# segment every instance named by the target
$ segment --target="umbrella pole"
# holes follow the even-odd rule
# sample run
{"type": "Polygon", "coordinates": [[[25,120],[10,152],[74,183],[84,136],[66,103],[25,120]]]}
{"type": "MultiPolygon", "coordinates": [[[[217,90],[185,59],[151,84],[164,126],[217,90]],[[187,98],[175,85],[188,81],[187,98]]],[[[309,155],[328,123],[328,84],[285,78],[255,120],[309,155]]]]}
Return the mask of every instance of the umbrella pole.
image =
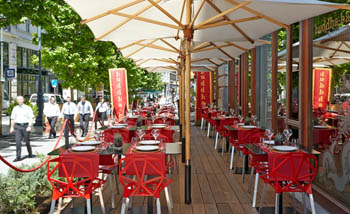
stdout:
{"type": "Polygon", "coordinates": [[[184,60],[181,59],[181,90],[180,94],[181,98],[181,115],[180,115],[182,122],[182,134],[181,138],[182,146],[182,163],[185,163],[185,141],[186,133],[185,126],[186,128],[185,121],[185,101],[184,97],[185,93],[185,75],[184,60]]]}
{"type": "Polygon", "coordinates": [[[191,54],[190,50],[191,42],[193,34],[193,29],[190,25],[191,21],[191,0],[186,0],[186,25],[184,31],[184,36],[186,44],[185,45],[185,57],[186,55],[185,64],[186,68],[185,81],[185,102],[186,100],[185,109],[185,117],[186,139],[186,154],[185,177],[185,204],[191,204],[191,174],[190,153],[190,145],[191,141],[190,126],[190,115],[191,111],[190,106],[191,101],[190,98],[190,94],[191,86],[190,88],[191,74],[191,54]]]}

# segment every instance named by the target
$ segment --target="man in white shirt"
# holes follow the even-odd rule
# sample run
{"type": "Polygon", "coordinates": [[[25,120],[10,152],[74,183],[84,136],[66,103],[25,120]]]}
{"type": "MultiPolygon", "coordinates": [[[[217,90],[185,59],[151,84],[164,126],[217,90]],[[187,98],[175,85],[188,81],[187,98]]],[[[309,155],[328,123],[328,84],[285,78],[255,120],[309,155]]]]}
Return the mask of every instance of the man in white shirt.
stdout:
{"type": "Polygon", "coordinates": [[[65,120],[68,119],[68,122],[65,128],[64,132],[66,148],[68,148],[69,142],[69,129],[68,125],[70,124],[73,133],[72,133],[74,136],[74,121],[77,114],[77,108],[75,104],[76,103],[71,102],[71,97],[68,96],[65,103],[63,105],[61,113],[62,117],[64,117],[65,120]]]}
{"type": "MultiPolygon", "coordinates": [[[[99,117],[104,127],[104,121],[106,118],[106,113],[109,109],[109,106],[108,105],[102,97],[101,98],[97,105],[96,109],[98,113],[98,117],[99,117]]],[[[97,129],[97,120],[95,120],[95,129],[97,129]]]]}
{"type": "Polygon", "coordinates": [[[86,100],[85,96],[83,96],[82,95],[81,100],[78,104],[77,109],[78,107],[78,112],[80,116],[80,127],[82,130],[82,137],[86,136],[88,132],[89,120],[90,118],[93,114],[93,110],[92,106],[90,102],[86,100]]]}
{"type": "Polygon", "coordinates": [[[49,123],[50,127],[49,139],[54,138],[56,138],[56,130],[55,130],[57,119],[58,118],[60,114],[60,110],[58,105],[55,101],[55,97],[53,96],[51,97],[50,98],[49,103],[45,103],[43,112],[47,119],[49,123]]]}
{"type": "Polygon", "coordinates": [[[22,141],[23,139],[26,144],[26,145],[28,153],[28,157],[31,158],[35,157],[32,153],[32,149],[30,145],[29,136],[33,122],[34,116],[32,109],[27,105],[24,104],[24,98],[23,96],[19,96],[16,98],[18,105],[13,108],[11,115],[11,120],[12,120],[10,129],[10,133],[11,133],[15,132],[16,146],[16,157],[14,161],[15,162],[20,161],[21,159],[21,151],[22,141]]]}

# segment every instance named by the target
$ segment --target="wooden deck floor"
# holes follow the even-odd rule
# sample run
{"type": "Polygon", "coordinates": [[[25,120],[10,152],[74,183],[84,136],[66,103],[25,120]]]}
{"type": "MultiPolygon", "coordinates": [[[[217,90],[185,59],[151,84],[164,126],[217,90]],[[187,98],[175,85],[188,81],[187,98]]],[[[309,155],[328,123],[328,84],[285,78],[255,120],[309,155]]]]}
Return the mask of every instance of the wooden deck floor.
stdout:
{"type": "MultiPolygon", "coordinates": [[[[252,199],[252,193],[248,193],[248,185],[249,175],[247,175],[245,185],[241,181],[241,175],[233,174],[229,169],[229,162],[230,154],[226,152],[224,156],[214,150],[214,140],[207,138],[204,132],[198,127],[192,127],[191,137],[192,143],[191,147],[192,159],[191,163],[192,165],[192,204],[188,205],[184,204],[184,166],[181,162],[181,155],[177,159],[179,166],[179,170],[174,172],[172,176],[173,181],[171,188],[174,204],[173,214],[177,214],[181,213],[188,214],[226,214],[230,213],[241,214],[249,214],[258,213],[255,209],[251,207],[252,199]]],[[[137,214],[142,213],[147,213],[147,199],[143,197],[138,197],[133,200],[132,209],[128,212],[137,214]]],[[[274,206],[275,196],[272,188],[267,188],[267,192],[265,202],[265,206],[274,206]]],[[[104,189],[104,200],[107,207],[111,207],[111,197],[109,187],[107,182],[104,189]]],[[[120,213],[122,198],[121,194],[117,195],[115,192],[117,208],[111,211],[112,214],[120,213]]],[[[284,206],[292,206],[292,199],[288,193],[284,195],[284,206]]],[[[165,200],[164,193],[161,197],[162,213],[168,213],[165,200]]],[[[259,206],[260,198],[260,194],[262,191],[262,183],[260,180],[257,202],[259,206]]],[[[75,199],[66,207],[71,207],[72,202],[75,206],[82,203],[80,199],[75,199]]],[[[97,197],[93,197],[93,205],[97,207],[101,206],[97,197]]],[[[239,157],[237,165],[241,166],[241,157],[239,157]]],[[[61,213],[69,213],[67,208],[61,213]]],[[[302,205],[298,204],[300,210],[302,205]]]]}

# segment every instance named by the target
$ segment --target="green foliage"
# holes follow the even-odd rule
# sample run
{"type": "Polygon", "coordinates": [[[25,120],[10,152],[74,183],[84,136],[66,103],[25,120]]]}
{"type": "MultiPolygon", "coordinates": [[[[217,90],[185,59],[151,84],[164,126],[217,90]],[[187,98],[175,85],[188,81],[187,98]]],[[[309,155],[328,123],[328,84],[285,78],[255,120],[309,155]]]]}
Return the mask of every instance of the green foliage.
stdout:
{"type": "MultiPolygon", "coordinates": [[[[33,105],[32,103],[27,100],[25,100],[24,104],[27,105],[32,108],[34,116],[35,117],[37,117],[39,112],[37,105],[33,105]]],[[[18,105],[17,101],[16,100],[12,103],[11,103],[7,110],[9,116],[10,115],[11,115],[13,108],[18,105]]]]}
{"type": "MultiPolygon", "coordinates": [[[[113,68],[126,68],[128,75],[128,85],[130,95],[134,94],[137,89],[143,89],[161,90],[164,86],[158,73],[149,73],[144,69],[137,67],[131,59],[124,58],[112,42],[94,41],[94,36],[87,25],[82,25],[80,16],[67,4],[62,0],[49,0],[45,1],[37,0],[18,0],[14,1],[1,1],[0,8],[0,13],[6,17],[0,20],[0,26],[14,25],[23,22],[24,18],[28,17],[33,25],[40,26],[46,31],[42,36],[42,43],[43,47],[42,54],[42,61],[43,67],[51,69],[54,74],[61,80],[64,88],[70,87],[84,91],[88,87],[94,88],[102,82],[107,90],[109,87],[109,80],[108,69],[113,68]]],[[[38,57],[34,56],[34,63],[38,64],[38,57]]],[[[38,42],[35,34],[35,42],[38,42]]]]}
{"type": "MultiPolygon", "coordinates": [[[[35,209],[37,205],[36,200],[38,196],[48,196],[51,192],[51,187],[47,180],[47,168],[45,164],[44,166],[34,172],[28,173],[21,173],[11,169],[9,170],[7,175],[0,175],[0,189],[3,191],[0,195],[0,213],[4,214],[8,214],[27,213],[25,214],[37,213],[35,209]]],[[[39,164],[35,164],[31,166],[27,165],[19,166],[25,169],[33,168],[39,164]]]]}

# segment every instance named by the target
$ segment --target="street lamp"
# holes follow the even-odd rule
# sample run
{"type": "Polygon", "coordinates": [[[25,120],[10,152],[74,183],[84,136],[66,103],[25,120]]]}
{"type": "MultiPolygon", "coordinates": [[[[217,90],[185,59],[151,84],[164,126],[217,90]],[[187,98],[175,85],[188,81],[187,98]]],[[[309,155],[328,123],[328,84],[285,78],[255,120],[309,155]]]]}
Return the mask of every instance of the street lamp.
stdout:
{"type": "Polygon", "coordinates": [[[38,83],[37,100],[38,112],[39,112],[37,117],[36,119],[35,126],[42,126],[43,124],[43,100],[42,81],[42,74],[41,49],[41,28],[39,25],[38,30],[38,36],[39,54],[39,63],[38,72],[39,74],[38,79],[39,77],[38,83]]]}

